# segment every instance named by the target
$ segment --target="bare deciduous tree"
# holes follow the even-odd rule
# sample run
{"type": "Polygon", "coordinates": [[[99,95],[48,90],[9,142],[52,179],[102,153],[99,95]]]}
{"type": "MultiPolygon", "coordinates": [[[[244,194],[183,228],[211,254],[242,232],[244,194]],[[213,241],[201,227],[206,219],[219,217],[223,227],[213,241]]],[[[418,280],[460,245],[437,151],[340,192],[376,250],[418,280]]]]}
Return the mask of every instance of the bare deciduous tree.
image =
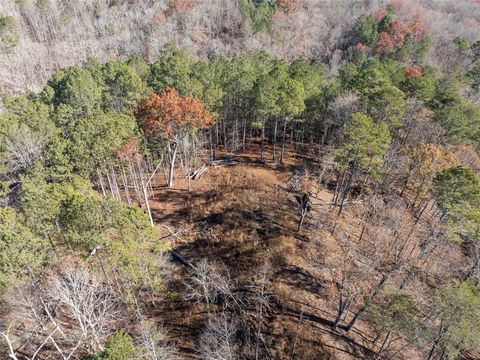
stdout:
{"type": "Polygon", "coordinates": [[[83,266],[70,265],[51,273],[39,281],[26,286],[18,286],[9,293],[7,298],[12,308],[12,326],[1,334],[10,349],[9,355],[13,360],[21,348],[23,353],[31,354],[33,359],[45,350],[47,355],[55,354],[56,358],[65,360],[74,358],[80,350],[94,351],[102,351],[105,341],[114,330],[121,317],[121,309],[116,295],[102,282],[100,277],[83,266]]]}
{"type": "Polygon", "coordinates": [[[235,300],[231,290],[229,275],[223,276],[204,260],[203,260],[194,267],[192,272],[185,283],[186,289],[184,296],[185,300],[192,300],[200,303],[204,303],[209,313],[212,304],[218,301],[227,306],[227,300],[235,300]]]}
{"type": "Polygon", "coordinates": [[[5,146],[6,153],[5,162],[10,172],[17,172],[25,169],[35,161],[42,159],[42,151],[46,142],[44,138],[31,130],[26,126],[22,124],[14,133],[11,138],[7,139],[5,146]]]}
{"type": "Polygon", "coordinates": [[[141,321],[140,325],[139,334],[136,338],[136,340],[142,353],[142,358],[150,360],[172,360],[177,359],[177,349],[169,340],[165,330],[156,326],[153,322],[145,321],[141,321]]]}
{"type": "Polygon", "coordinates": [[[224,313],[223,313],[210,316],[203,331],[200,342],[200,353],[205,360],[233,360],[238,359],[238,346],[235,340],[237,328],[228,318],[224,313]]]}

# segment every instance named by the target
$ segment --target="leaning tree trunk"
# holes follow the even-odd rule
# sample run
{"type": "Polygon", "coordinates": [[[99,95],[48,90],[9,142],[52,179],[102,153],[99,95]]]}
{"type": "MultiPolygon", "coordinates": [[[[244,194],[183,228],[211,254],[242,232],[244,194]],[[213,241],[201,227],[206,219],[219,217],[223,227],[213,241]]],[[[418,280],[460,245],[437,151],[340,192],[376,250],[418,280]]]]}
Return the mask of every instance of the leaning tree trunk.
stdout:
{"type": "Polygon", "coordinates": [[[344,207],[345,202],[347,198],[350,193],[351,187],[353,180],[354,177],[356,173],[357,167],[357,160],[354,160],[350,174],[346,185],[344,189],[342,194],[342,198],[340,203],[340,207],[337,216],[341,215],[342,212],[344,207]]]}
{"type": "Polygon", "coordinates": [[[389,274],[383,274],[381,279],[380,281],[376,286],[372,293],[369,297],[355,314],[354,316],[346,328],[346,332],[349,332],[352,328],[358,319],[372,302],[387,280],[389,276],[389,274]]]}
{"type": "Polygon", "coordinates": [[[336,317],[332,325],[332,330],[336,330],[340,322],[343,315],[347,309],[349,300],[344,298],[343,290],[341,290],[339,299],[339,303],[336,317]]]}

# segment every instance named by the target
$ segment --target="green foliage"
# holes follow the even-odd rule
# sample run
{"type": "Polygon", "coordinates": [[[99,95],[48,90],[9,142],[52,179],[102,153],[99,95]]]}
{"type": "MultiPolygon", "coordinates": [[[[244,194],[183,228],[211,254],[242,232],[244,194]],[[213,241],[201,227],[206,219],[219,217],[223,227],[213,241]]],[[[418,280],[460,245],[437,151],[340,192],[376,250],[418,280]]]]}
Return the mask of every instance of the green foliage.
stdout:
{"type": "Polygon", "coordinates": [[[96,194],[86,195],[72,193],[61,203],[59,219],[59,224],[62,230],[62,233],[68,246],[76,249],[90,251],[94,249],[97,245],[105,246],[109,239],[110,233],[116,227],[115,219],[117,212],[121,210],[121,205],[110,198],[103,200],[96,194]]]}
{"type": "MultiPolygon", "coordinates": [[[[13,144],[19,146],[20,139],[27,144],[37,142],[43,144],[42,148],[60,133],[58,129],[50,118],[50,108],[37,99],[38,98],[31,94],[14,97],[7,95],[4,99],[5,112],[0,115],[0,154],[8,148],[9,144],[13,144]]],[[[12,164],[0,164],[6,166],[0,169],[0,172],[8,172],[12,170],[11,166],[18,170],[24,170],[20,163],[15,162],[12,164]]]]}
{"type": "Polygon", "coordinates": [[[262,52],[250,52],[243,56],[235,58],[230,61],[224,61],[217,63],[221,65],[221,71],[219,72],[222,86],[226,93],[246,99],[250,97],[255,83],[260,76],[265,75],[271,70],[272,57],[262,52]]]}
{"type": "Polygon", "coordinates": [[[217,115],[221,108],[224,94],[220,80],[220,70],[217,66],[213,66],[203,61],[197,61],[192,68],[192,76],[197,80],[200,85],[196,87],[201,91],[196,90],[195,96],[199,98],[205,105],[209,111],[217,115]]]}
{"type": "Polygon", "coordinates": [[[175,88],[183,96],[190,96],[200,91],[199,86],[200,84],[192,78],[191,70],[193,63],[192,59],[183,51],[172,45],[166,45],[162,51],[162,56],[150,67],[150,74],[148,78],[148,85],[153,89],[155,93],[160,94],[169,88],[175,88]]]}
{"type": "Polygon", "coordinates": [[[480,106],[474,104],[461,102],[453,105],[446,106],[437,111],[435,115],[435,119],[443,128],[449,141],[455,144],[467,143],[475,145],[479,143],[480,139],[480,106]]]}
{"type": "Polygon", "coordinates": [[[143,85],[141,78],[137,75],[133,69],[123,62],[119,61],[108,61],[103,68],[103,78],[107,87],[105,95],[105,104],[107,108],[112,108],[119,112],[126,111],[130,111],[134,109],[138,100],[145,96],[146,92],[143,85]]]}
{"type": "Polygon", "coordinates": [[[303,59],[299,59],[292,62],[289,67],[289,73],[292,79],[297,81],[303,85],[304,90],[306,99],[311,99],[316,97],[320,95],[322,84],[322,80],[325,70],[323,64],[317,63],[310,63],[303,59]]]}
{"type": "Polygon", "coordinates": [[[49,244],[44,240],[34,235],[30,229],[25,225],[23,217],[10,208],[0,208],[0,295],[12,281],[20,281],[26,278],[29,278],[38,272],[49,260],[49,244]]]}
{"type": "Polygon", "coordinates": [[[254,94],[255,108],[257,113],[261,116],[265,116],[273,114],[280,114],[280,108],[277,102],[277,97],[278,83],[269,73],[260,77],[256,83],[254,90],[254,94]]]}
{"type": "Polygon", "coordinates": [[[387,58],[381,62],[382,72],[389,78],[391,82],[395,87],[399,87],[399,86],[405,79],[405,65],[398,61],[393,59],[387,58]]]}
{"type": "Polygon", "coordinates": [[[276,9],[276,5],[275,2],[266,0],[255,1],[251,0],[241,0],[241,6],[242,12],[247,23],[249,23],[254,30],[254,31],[259,32],[267,31],[270,29],[272,16],[276,9]]]}
{"type": "Polygon", "coordinates": [[[5,29],[10,29],[14,27],[15,26],[15,22],[13,18],[11,16],[3,15],[5,14],[0,14],[0,31],[2,31],[5,29]]]}
{"type": "Polygon", "coordinates": [[[299,114],[304,110],[305,106],[304,102],[305,94],[302,83],[292,79],[288,73],[286,64],[282,63],[278,63],[269,73],[259,77],[256,82],[253,91],[254,95],[255,107],[257,114],[264,117],[270,115],[294,116],[299,114]]]}
{"type": "Polygon", "coordinates": [[[37,0],[36,2],[36,6],[38,7],[41,12],[45,12],[49,10],[50,6],[50,0],[37,0]]]}
{"type": "Polygon", "coordinates": [[[413,59],[416,63],[420,63],[424,62],[429,52],[432,40],[431,39],[428,35],[424,35],[419,42],[414,45],[413,50],[413,59]]]}
{"type": "Polygon", "coordinates": [[[459,94],[459,84],[458,80],[452,77],[445,77],[437,81],[435,89],[435,95],[429,105],[432,109],[436,110],[440,110],[457,105],[461,103],[461,98],[459,94]]]}
{"type": "Polygon", "coordinates": [[[40,132],[43,135],[47,137],[51,136],[58,131],[50,117],[50,107],[39,100],[36,96],[29,94],[15,97],[7,96],[4,98],[3,102],[5,109],[5,124],[13,125],[23,123],[33,130],[40,132]]]}
{"type": "MultiPolygon", "coordinates": [[[[161,291],[165,290],[165,280],[168,276],[167,269],[162,261],[166,247],[158,241],[158,233],[149,224],[145,222],[143,227],[139,224],[134,226],[130,225],[129,229],[123,229],[122,236],[118,239],[110,244],[107,250],[111,264],[116,267],[128,283],[130,288],[138,288],[149,289],[155,291],[161,291]]],[[[145,216],[142,212],[137,211],[136,217],[142,220],[142,224],[145,216]]],[[[134,220],[130,216],[129,221],[134,220]]]]}
{"type": "Polygon", "coordinates": [[[95,110],[99,108],[102,103],[102,89],[89,71],[83,68],[74,66],[60,71],[54,74],[52,78],[48,81],[48,86],[53,89],[53,94],[52,102],[55,107],[56,112],[56,116],[60,124],[64,124],[76,120],[81,117],[85,117],[91,115],[95,110]]]}
{"type": "Polygon", "coordinates": [[[433,192],[436,199],[444,211],[449,232],[450,237],[455,241],[462,241],[466,238],[476,241],[479,241],[480,217],[480,178],[470,169],[462,166],[458,166],[443,170],[436,175],[433,182],[433,192]]]}
{"type": "Polygon", "coordinates": [[[396,65],[393,67],[387,63],[383,63],[377,60],[369,60],[360,66],[348,65],[341,70],[340,77],[344,88],[358,92],[366,104],[368,114],[378,121],[384,121],[394,126],[398,126],[400,120],[405,110],[404,93],[393,84],[392,79],[399,76],[396,72],[400,71],[396,65]]]}
{"type": "Polygon", "coordinates": [[[127,279],[129,286],[150,287],[156,290],[163,290],[164,268],[160,266],[159,260],[165,250],[164,245],[158,241],[158,234],[155,228],[151,227],[148,217],[141,209],[128,207],[123,203],[110,198],[102,199],[98,193],[93,190],[91,184],[76,176],[70,175],[69,181],[59,182],[49,182],[45,170],[37,165],[20,178],[22,190],[21,204],[25,219],[25,224],[35,236],[56,248],[66,248],[80,255],[88,255],[95,247],[100,246],[108,254],[110,263],[127,279]]]}
{"type": "Polygon", "coordinates": [[[380,32],[388,30],[389,26],[391,25],[394,20],[394,14],[391,12],[390,12],[386,15],[379,21],[378,26],[378,31],[380,32]]]}
{"type": "Polygon", "coordinates": [[[150,71],[150,67],[149,66],[143,58],[137,55],[133,55],[127,60],[126,64],[133,69],[136,74],[143,80],[141,81],[146,81],[148,77],[150,71]]]}
{"type": "Polygon", "coordinates": [[[422,74],[419,78],[414,76],[406,78],[401,82],[400,86],[401,90],[405,92],[409,97],[414,97],[421,100],[425,103],[429,103],[435,95],[436,83],[436,69],[429,67],[425,67],[421,69],[422,74]]]}
{"type": "Polygon", "coordinates": [[[108,113],[98,113],[89,117],[81,119],[70,125],[68,131],[68,141],[66,152],[75,171],[84,176],[90,175],[93,171],[111,164],[115,163],[115,152],[129,139],[135,136],[138,132],[136,120],[132,115],[120,114],[113,112],[108,113]]]}
{"type": "Polygon", "coordinates": [[[280,85],[279,88],[278,101],[280,106],[280,110],[282,115],[291,116],[296,116],[300,114],[305,108],[304,97],[305,99],[305,94],[303,85],[300,82],[290,78],[286,78],[280,85]]]}
{"type": "Polygon", "coordinates": [[[479,91],[480,89],[480,61],[477,60],[469,71],[467,71],[466,75],[469,80],[470,80],[472,88],[477,91],[479,91]]]}
{"type": "Polygon", "coordinates": [[[437,200],[443,207],[448,209],[457,206],[459,206],[466,202],[474,201],[473,205],[480,206],[480,178],[470,169],[463,166],[458,166],[443,170],[436,175],[433,182],[434,188],[434,194],[437,200]]]}
{"type": "Polygon", "coordinates": [[[103,70],[104,65],[94,58],[88,58],[84,63],[82,67],[89,72],[103,90],[104,85],[103,70]]]}
{"type": "Polygon", "coordinates": [[[369,173],[374,177],[378,176],[382,163],[383,156],[390,143],[390,134],[387,125],[384,123],[375,124],[369,116],[362,113],[354,113],[350,122],[347,123],[344,129],[345,140],[343,146],[342,153],[340,159],[345,163],[350,161],[357,162],[360,168],[364,171],[369,173]]]}
{"type": "Polygon", "coordinates": [[[120,330],[110,337],[107,341],[105,345],[105,349],[103,353],[95,357],[95,360],[132,360],[138,358],[137,354],[138,352],[134,344],[132,337],[122,330],[120,330]]]}
{"type": "Polygon", "coordinates": [[[390,333],[409,336],[413,336],[419,324],[417,317],[419,311],[410,294],[389,288],[385,288],[382,292],[381,296],[378,302],[371,307],[369,311],[368,321],[374,325],[379,332],[390,333]]]}
{"type": "Polygon", "coordinates": [[[448,359],[457,359],[461,350],[468,350],[480,347],[480,328],[478,325],[480,322],[480,293],[473,283],[467,282],[454,281],[445,285],[436,292],[434,300],[436,316],[439,321],[439,329],[434,329],[430,335],[431,339],[436,342],[438,348],[440,353],[444,352],[448,359]]]}
{"type": "Polygon", "coordinates": [[[9,50],[14,47],[18,45],[18,38],[16,32],[16,27],[15,20],[10,16],[0,13],[0,42],[2,43],[5,50],[9,50]]]}
{"type": "Polygon", "coordinates": [[[453,41],[453,42],[457,47],[461,55],[465,55],[468,49],[469,50],[470,48],[470,43],[468,39],[463,37],[456,37],[453,41]]]}
{"type": "Polygon", "coordinates": [[[76,176],[70,175],[69,181],[61,182],[52,182],[48,181],[48,172],[38,164],[30,168],[28,172],[20,177],[21,187],[21,205],[25,219],[26,224],[36,235],[47,239],[51,242],[62,242],[61,235],[58,225],[58,221],[60,217],[62,202],[66,200],[71,194],[77,192],[86,194],[91,192],[91,184],[87,181],[76,176]]]}
{"type": "Polygon", "coordinates": [[[378,35],[377,23],[375,17],[371,15],[362,15],[356,22],[353,30],[357,37],[359,38],[360,42],[368,46],[373,46],[377,42],[379,34],[378,35]]]}

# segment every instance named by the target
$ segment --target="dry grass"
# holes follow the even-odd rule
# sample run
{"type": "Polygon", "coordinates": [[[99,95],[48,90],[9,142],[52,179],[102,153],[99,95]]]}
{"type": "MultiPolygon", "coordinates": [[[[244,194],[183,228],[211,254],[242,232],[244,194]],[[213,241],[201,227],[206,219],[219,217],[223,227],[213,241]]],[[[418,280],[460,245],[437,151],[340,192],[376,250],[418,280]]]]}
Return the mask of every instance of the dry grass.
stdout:
{"type": "MultiPolygon", "coordinates": [[[[342,236],[357,241],[361,230],[363,204],[348,205],[341,216],[337,216],[338,208],[329,205],[333,194],[325,188],[318,189],[314,205],[301,232],[297,232],[299,214],[295,197],[287,192],[287,183],[295,170],[296,161],[291,153],[283,166],[270,162],[258,164],[256,152],[238,155],[238,164],[234,166],[209,169],[198,181],[192,181],[190,192],[187,181],[177,175],[176,190],[161,189],[156,192],[152,207],[155,219],[179,230],[182,241],[174,240],[172,245],[187,258],[194,262],[206,259],[229,274],[235,284],[245,284],[255,277],[261,264],[268,261],[273,265],[274,274],[269,291],[275,294],[275,301],[264,330],[266,339],[273,359],[290,359],[293,341],[297,338],[295,359],[349,359],[368,358],[370,343],[367,336],[370,332],[367,324],[360,321],[355,330],[347,335],[330,329],[329,324],[335,317],[337,297],[336,274],[331,268],[341,259],[342,251],[337,240],[342,236]],[[304,314],[301,323],[298,318],[303,310],[304,314]]],[[[160,321],[165,322],[166,328],[171,322],[171,333],[180,343],[184,358],[194,358],[196,342],[205,317],[205,311],[202,306],[185,303],[176,297],[155,311],[160,321]]],[[[181,294],[183,269],[178,268],[178,282],[173,285],[173,290],[181,294]]],[[[412,214],[403,213],[403,222],[410,224],[414,221],[412,214]]],[[[426,286],[416,283],[411,286],[426,286]]]]}

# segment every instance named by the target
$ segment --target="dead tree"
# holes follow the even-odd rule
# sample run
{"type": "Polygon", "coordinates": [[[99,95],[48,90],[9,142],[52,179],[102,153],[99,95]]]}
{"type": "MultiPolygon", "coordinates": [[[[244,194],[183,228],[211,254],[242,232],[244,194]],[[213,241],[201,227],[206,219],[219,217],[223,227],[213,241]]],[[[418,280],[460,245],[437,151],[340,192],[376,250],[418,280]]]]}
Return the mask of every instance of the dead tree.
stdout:
{"type": "Polygon", "coordinates": [[[258,360],[260,355],[260,348],[261,334],[262,324],[264,319],[265,309],[268,305],[270,300],[270,296],[268,293],[268,287],[270,283],[271,277],[271,265],[265,261],[260,270],[255,288],[256,288],[255,295],[257,306],[256,332],[255,339],[255,359],[258,360]]]}
{"type": "Polygon", "coordinates": [[[192,271],[185,283],[186,289],[183,297],[187,300],[192,300],[198,303],[204,303],[209,314],[212,306],[211,305],[219,301],[223,306],[227,306],[230,299],[236,301],[231,290],[230,279],[228,275],[222,275],[204,260],[192,267],[192,271]]]}
{"type": "Polygon", "coordinates": [[[169,340],[166,331],[162,328],[158,327],[152,322],[142,320],[140,323],[140,327],[138,336],[136,336],[136,342],[141,353],[142,359],[155,360],[173,360],[178,359],[178,350],[169,340]]]}
{"type": "Polygon", "coordinates": [[[208,360],[233,360],[238,359],[238,345],[236,341],[237,326],[227,317],[225,313],[221,313],[210,316],[204,329],[200,341],[200,347],[199,351],[203,359],[208,360]]]}
{"type": "Polygon", "coordinates": [[[297,231],[300,232],[302,228],[305,218],[310,211],[311,209],[310,193],[304,193],[296,196],[296,199],[299,205],[300,215],[299,223],[298,226],[297,231]]]}
{"type": "Polygon", "coordinates": [[[73,358],[78,353],[82,351],[95,352],[103,350],[103,346],[107,338],[114,330],[121,318],[121,308],[117,299],[117,295],[112,293],[109,287],[105,285],[99,276],[82,266],[71,265],[50,274],[39,282],[33,282],[28,286],[18,287],[10,292],[7,297],[12,309],[10,316],[15,327],[1,334],[9,349],[11,360],[18,356],[18,350],[22,348],[22,359],[29,356],[33,359],[41,355],[50,356],[55,353],[55,358],[66,360],[73,358]]]}

